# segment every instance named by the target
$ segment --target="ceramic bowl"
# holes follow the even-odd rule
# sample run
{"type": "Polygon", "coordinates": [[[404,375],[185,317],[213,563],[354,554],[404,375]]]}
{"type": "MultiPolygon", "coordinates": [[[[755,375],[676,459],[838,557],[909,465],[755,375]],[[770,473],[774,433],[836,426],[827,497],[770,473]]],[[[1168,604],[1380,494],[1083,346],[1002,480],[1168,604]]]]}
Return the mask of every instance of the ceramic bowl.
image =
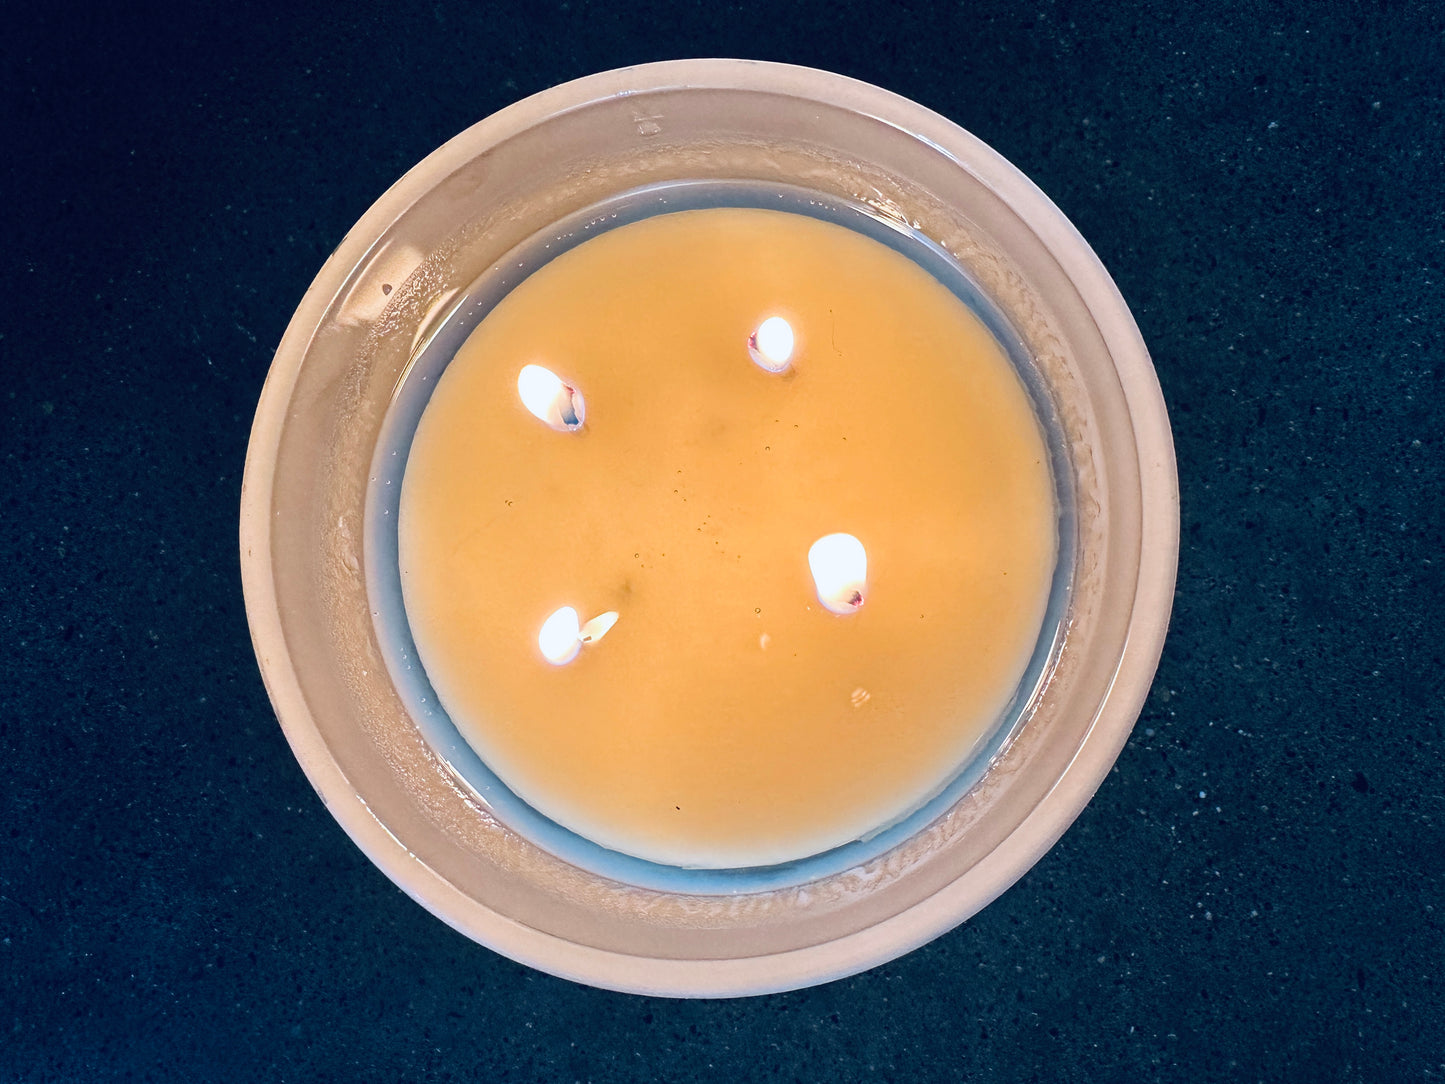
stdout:
{"type": "Polygon", "coordinates": [[[1179,547],[1177,478],[1165,404],[1138,329],[1111,279],[1076,229],[1022,174],[976,138],[923,107],[873,86],[813,69],[733,60],[662,63],[600,74],[542,92],[480,122],[435,151],[377,200],[322,268],[290,323],[261,396],[246,464],[241,513],[242,576],[254,644],[271,700],[296,756],[332,814],[372,861],[424,907],[476,941],[535,968],[599,987],[670,996],[735,996],[796,988],[845,976],[897,957],[968,919],[1024,874],[1076,818],[1112,765],[1142,707],[1165,637],[1179,547]],[[398,659],[390,551],[375,526],[376,480],[384,471],[405,378],[456,319],[460,302],[519,245],[630,192],[703,181],[804,190],[921,236],[962,270],[1020,362],[1049,429],[1066,526],[1052,615],[1025,688],[985,752],[962,770],[952,787],[888,835],[782,869],[704,872],[645,867],[551,829],[505,791],[445,725],[421,710],[398,659]]]}

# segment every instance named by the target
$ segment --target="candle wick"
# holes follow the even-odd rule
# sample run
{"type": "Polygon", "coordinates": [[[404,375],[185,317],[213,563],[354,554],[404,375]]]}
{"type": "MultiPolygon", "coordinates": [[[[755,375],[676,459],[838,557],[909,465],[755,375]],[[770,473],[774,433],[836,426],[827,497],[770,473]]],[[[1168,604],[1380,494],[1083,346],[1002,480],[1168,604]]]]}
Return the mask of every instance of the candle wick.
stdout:
{"type": "Polygon", "coordinates": [[[578,409],[579,396],[576,389],[572,385],[564,384],[563,389],[565,395],[560,405],[559,411],[563,424],[570,428],[580,427],[581,419],[578,409]]]}

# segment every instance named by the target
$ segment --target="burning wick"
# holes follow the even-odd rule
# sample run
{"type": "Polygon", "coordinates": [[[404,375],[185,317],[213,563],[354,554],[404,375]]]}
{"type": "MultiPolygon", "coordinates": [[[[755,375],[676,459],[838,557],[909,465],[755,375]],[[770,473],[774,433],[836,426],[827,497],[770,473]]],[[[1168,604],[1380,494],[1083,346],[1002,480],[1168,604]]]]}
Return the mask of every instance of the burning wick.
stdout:
{"type": "Polygon", "coordinates": [[[544,657],[553,665],[565,665],[575,658],[581,647],[579,619],[576,610],[569,606],[564,606],[552,613],[543,624],[538,636],[538,645],[544,657]]]}
{"type": "Polygon", "coordinates": [[[867,559],[863,544],[855,537],[844,532],[823,536],[811,546],[808,555],[809,566],[813,576],[819,600],[825,608],[836,614],[847,614],[856,611],[865,601],[867,559]]]}
{"type": "Polygon", "coordinates": [[[748,348],[751,358],[758,366],[771,373],[779,373],[787,369],[794,351],[794,332],[787,320],[777,315],[764,320],[748,338],[748,348]]]}
{"type": "Polygon", "coordinates": [[[578,612],[572,607],[564,606],[552,613],[543,624],[538,636],[538,645],[542,654],[550,663],[560,666],[571,662],[577,656],[583,645],[599,642],[619,619],[618,612],[609,611],[591,619],[584,625],[579,624],[578,612]]]}
{"type": "Polygon", "coordinates": [[[566,432],[580,429],[585,419],[585,407],[582,394],[551,371],[539,365],[528,364],[520,370],[517,381],[518,393],[525,407],[536,417],[555,430],[566,432]]]}
{"type": "Polygon", "coordinates": [[[585,644],[599,641],[615,625],[620,615],[614,611],[608,611],[594,618],[581,627],[579,634],[580,641],[585,644]]]}

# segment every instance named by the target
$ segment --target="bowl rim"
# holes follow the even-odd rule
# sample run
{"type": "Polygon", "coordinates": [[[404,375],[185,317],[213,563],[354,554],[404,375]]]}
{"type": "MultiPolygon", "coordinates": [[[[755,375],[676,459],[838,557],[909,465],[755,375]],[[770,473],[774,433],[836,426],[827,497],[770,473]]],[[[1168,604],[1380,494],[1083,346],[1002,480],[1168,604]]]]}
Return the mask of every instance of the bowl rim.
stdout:
{"type": "Polygon", "coordinates": [[[690,997],[726,997],[782,991],[839,979],[893,959],[946,932],[996,898],[1034,865],[1077,817],[1113,766],[1142,707],[1165,640],[1177,569],[1179,533],[1177,468],[1164,398],[1145,345],[1123,297],[1089,245],[1056,206],[1004,157],[946,118],[904,97],[849,77],[801,66],[737,59],[696,59],[651,63],[588,76],[539,92],[465,129],[413,167],[371,206],[325,262],[302,299],[276,351],[256,412],[242,482],[240,550],[243,591],[254,650],[276,715],[299,763],[328,810],[367,857],[418,903],[461,933],[521,963],[589,985],[642,994],[690,997]],[[1072,760],[1045,796],[998,846],[961,878],[871,927],[790,951],[727,959],[688,960],[632,955],[576,943],[497,913],[469,896],[419,859],[378,819],[339,766],[311,714],[286,644],[275,582],[270,528],[275,465],[290,401],[313,335],[355,268],[395,222],[435,184],[485,150],[554,114],[633,93],[702,88],[747,90],[826,102],[852,110],[919,138],[989,187],[1035,233],[1070,280],[1093,317],[1112,357],[1139,453],[1140,561],[1125,643],[1109,689],[1072,760]]]}

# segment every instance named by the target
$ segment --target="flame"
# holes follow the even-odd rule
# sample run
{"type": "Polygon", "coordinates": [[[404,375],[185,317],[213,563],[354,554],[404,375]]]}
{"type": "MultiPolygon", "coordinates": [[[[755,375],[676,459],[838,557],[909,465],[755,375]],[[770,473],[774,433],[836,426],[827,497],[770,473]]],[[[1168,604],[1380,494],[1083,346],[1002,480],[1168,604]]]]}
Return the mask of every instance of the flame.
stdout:
{"type": "Polygon", "coordinates": [[[547,368],[529,363],[520,370],[517,380],[518,394],[527,410],[553,429],[565,432],[580,429],[585,419],[585,407],[581,393],[547,368]]]}
{"type": "Polygon", "coordinates": [[[867,558],[863,545],[856,537],[846,533],[835,533],[820,538],[809,548],[808,559],[819,600],[826,609],[837,614],[848,614],[858,609],[864,602],[866,586],[867,558]]]}
{"type": "Polygon", "coordinates": [[[581,644],[578,614],[573,607],[563,606],[552,613],[543,624],[538,635],[538,645],[544,657],[554,665],[564,665],[572,661],[580,650],[581,644]]]}
{"type": "Polygon", "coordinates": [[[773,373],[779,373],[787,369],[794,353],[795,339],[793,328],[787,320],[779,316],[772,316],[762,321],[748,339],[749,353],[753,361],[762,368],[773,373]]]}
{"type": "Polygon", "coordinates": [[[552,664],[562,666],[574,660],[584,645],[599,642],[616,623],[619,617],[617,612],[609,611],[595,617],[584,624],[580,624],[578,612],[572,606],[563,606],[552,613],[543,624],[538,635],[538,647],[545,658],[552,664]]]}
{"type": "Polygon", "coordinates": [[[580,628],[579,637],[582,643],[594,643],[601,640],[616,623],[619,617],[618,613],[614,611],[608,611],[590,620],[580,628]]]}

